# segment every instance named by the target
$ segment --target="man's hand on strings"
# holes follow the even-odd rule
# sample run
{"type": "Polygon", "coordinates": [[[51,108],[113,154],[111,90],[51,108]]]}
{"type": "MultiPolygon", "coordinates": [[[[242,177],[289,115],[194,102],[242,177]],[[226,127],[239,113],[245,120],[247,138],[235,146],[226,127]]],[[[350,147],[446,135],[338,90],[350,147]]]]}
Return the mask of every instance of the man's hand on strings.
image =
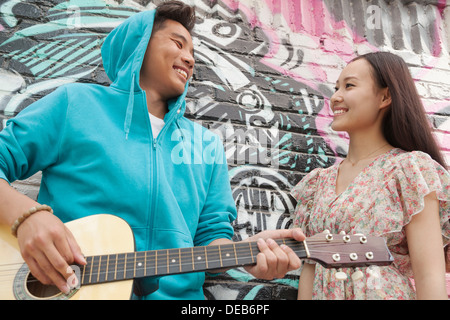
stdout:
{"type": "Polygon", "coordinates": [[[73,288],[74,284],[68,283],[69,278],[73,280],[71,269],[69,265],[74,263],[84,265],[86,263],[80,249],[71,233],[57,217],[45,211],[41,211],[34,214],[24,221],[18,230],[18,240],[21,253],[31,272],[41,283],[48,285],[53,284],[57,286],[62,292],[67,293],[73,288]]]}

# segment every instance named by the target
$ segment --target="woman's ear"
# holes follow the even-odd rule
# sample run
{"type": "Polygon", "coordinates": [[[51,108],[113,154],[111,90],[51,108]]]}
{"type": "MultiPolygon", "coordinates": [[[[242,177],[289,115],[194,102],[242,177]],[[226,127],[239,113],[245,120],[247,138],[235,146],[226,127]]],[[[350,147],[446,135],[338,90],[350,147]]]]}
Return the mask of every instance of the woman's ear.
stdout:
{"type": "Polygon", "coordinates": [[[389,88],[384,88],[381,93],[382,95],[382,99],[380,105],[380,109],[384,109],[390,106],[392,102],[392,99],[390,93],[389,88]]]}

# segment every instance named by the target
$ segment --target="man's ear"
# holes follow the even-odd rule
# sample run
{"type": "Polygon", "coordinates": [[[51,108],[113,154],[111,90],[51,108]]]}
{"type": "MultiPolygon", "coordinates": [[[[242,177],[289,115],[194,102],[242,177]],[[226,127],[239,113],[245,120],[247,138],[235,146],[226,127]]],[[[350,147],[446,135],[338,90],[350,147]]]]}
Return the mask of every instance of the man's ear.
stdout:
{"type": "Polygon", "coordinates": [[[389,88],[385,88],[383,89],[382,90],[382,99],[380,105],[380,109],[384,109],[390,106],[392,102],[391,94],[390,93],[389,88]]]}

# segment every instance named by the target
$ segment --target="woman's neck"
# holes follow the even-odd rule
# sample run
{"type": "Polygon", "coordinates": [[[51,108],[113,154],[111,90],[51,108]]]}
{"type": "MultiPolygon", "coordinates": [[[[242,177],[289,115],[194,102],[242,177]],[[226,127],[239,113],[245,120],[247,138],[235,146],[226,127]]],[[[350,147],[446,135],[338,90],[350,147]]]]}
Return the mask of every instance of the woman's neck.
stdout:
{"type": "Polygon", "coordinates": [[[361,134],[357,135],[350,135],[350,140],[348,152],[346,157],[349,162],[355,165],[360,161],[373,158],[388,151],[392,149],[392,147],[387,141],[382,134],[361,134]]]}

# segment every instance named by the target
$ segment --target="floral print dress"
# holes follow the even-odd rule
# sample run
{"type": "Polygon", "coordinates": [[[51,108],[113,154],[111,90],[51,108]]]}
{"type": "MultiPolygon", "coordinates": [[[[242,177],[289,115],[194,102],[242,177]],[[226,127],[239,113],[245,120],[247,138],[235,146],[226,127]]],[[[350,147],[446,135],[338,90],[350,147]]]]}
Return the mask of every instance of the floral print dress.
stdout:
{"type": "Polygon", "coordinates": [[[313,299],[415,299],[415,290],[410,280],[412,273],[404,227],[409,223],[414,215],[420,213],[424,206],[424,197],[434,191],[440,201],[440,219],[444,244],[448,244],[450,240],[450,174],[427,154],[418,151],[406,152],[400,149],[394,149],[374,159],[341,194],[336,194],[336,182],[340,163],[324,169],[318,167],[302,179],[293,189],[291,193],[298,202],[293,214],[294,226],[302,228],[307,237],[329,230],[333,234],[344,232],[348,234],[359,233],[384,237],[395,261],[390,265],[382,267],[327,269],[316,263],[313,290],[313,299]],[[336,272],[344,272],[347,276],[346,280],[336,280],[336,272]]]}

